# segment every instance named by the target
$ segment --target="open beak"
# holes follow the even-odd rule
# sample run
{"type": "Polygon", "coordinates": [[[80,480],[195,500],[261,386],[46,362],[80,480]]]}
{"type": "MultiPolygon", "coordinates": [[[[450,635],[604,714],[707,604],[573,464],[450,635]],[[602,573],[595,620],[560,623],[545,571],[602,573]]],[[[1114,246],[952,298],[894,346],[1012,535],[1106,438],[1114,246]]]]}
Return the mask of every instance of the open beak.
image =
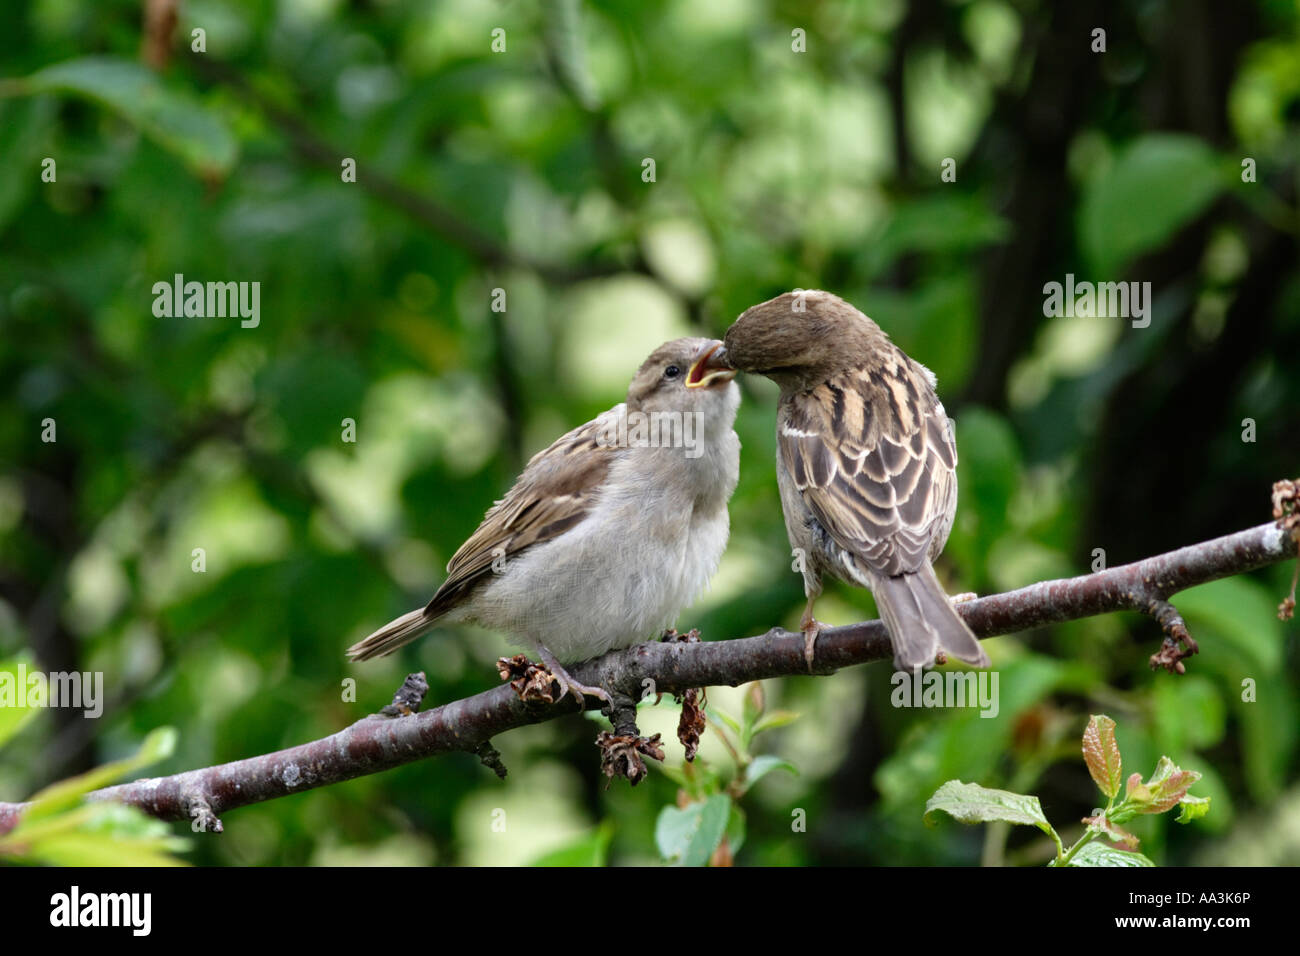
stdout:
{"type": "Polygon", "coordinates": [[[687,388],[704,388],[727,383],[735,377],[736,371],[726,362],[726,349],[722,342],[718,342],[704,351],[691,367],[688,372],[685,384],[687,388]]]}

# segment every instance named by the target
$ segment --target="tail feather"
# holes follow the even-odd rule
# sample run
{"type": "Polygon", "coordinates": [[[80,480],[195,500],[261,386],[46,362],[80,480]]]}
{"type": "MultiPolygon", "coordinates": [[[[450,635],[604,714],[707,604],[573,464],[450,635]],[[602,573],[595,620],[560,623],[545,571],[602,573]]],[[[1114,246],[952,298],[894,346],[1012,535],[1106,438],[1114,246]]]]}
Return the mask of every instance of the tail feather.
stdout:
{"type": "Polygon", "coordinates": [[[346,653],[350,661],[362,661],[390,654],[402,646],[416,639],[434,626],[436,618],[427,616],[424,608],[418,608],[388,623],[349,648],[346,653]]]}
{"type": "Polygon", "coordinates": [[[931,665],[940,649],[950,655],[979,667],[989,667],[989,658],[970,629],[957,613],[929,564],[925,563],[917,572],[895,576],[874,578],[872,588],[881,616],[890,634],[896,667],[908,671],[931,665]]]}

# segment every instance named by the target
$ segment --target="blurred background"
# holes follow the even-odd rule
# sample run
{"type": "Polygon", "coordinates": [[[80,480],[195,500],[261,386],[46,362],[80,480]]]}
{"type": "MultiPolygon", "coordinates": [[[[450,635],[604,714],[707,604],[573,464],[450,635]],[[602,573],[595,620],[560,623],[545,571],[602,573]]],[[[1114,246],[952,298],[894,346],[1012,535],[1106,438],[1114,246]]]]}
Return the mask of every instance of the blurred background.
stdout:
{"type": "MultiPolygon", "coordinates": [[[[103,671],[105,714],[45,710],[0,748],[0,799],[9,800],[137,749],[148,730],[175,726],[180,743],[154,775],[252,756],[326,735],[387,703],[407,671],[426,671],[433,705],[493,687],[504,638],[472,629],[440,632],[383,661],[348,666],[342,650],[376,626],[428,600],[450,556],[535,450],[621,399],[633,371],[655,344],[682,334],[720,335],[743,308],[794,287],[829,289],[853,301],[934,372],[959,436],[961,508],[939,571],[950,591],[992,592],[1108,566],[1265,522],[1271,482],[1300,473],[1300,284],[1297,271],[1300,75],[1297,3],[1122,0],[1094,5],[1019,0],[840,2],[257,0],[245,3],[51,0],[9,6],[0,54],[0,657],[49,671],[103,671]],[[260,320],[154,316],[153,283],[186,280],[260,282],[260,320]],[[1151,282],[1150,327],[1107,314],[1045,318],[1044,283],[1087,280],[1151,282]]],[[[1098,800],[1078,748],[1090,712],[1113,717],[1127,772],[1149,774],[1161,753],[1198,772],[1212,811],[1188,827],[1146,816],[1132,826],[1157,864],[1300,863],[1296,624],[1276,619],[1292,565],[1199,587],[1175,599],[1202,648],[1181,678],[1147,668],[1162,636],[1152,620],[1120,613],[988,641],[1000,682],[999,715],[892,708],[887,663],[763,685],[770,728],[751,742],[769,772],[736,799],[726,853],[739,865],[1045,863],[1052,847],[1037,829],[922,824],[925,799],[952,777],[1039,795],[1049,818],[1071,839],[1098,800]]],[[[684,783],[731,776],[737,760],[710,726],[695,777],[684,778],[672,700],[642,710],[641,730],[669,738],[667,767],[635,789],[600,777],[591,718],[567,717],[497,738],[509,776],[502,782],[470,755],[453,755],[230,813],[222,837],[194,837],[181,858],[203,864],[521,864],[539,860],[656,863],[656,822],[684,783]]],[[[804,599],[783,529],[773,468],[775,389],[747,380],[737,426],[744,448],[730,545],[711,591],[678,622],[716,640],[796,625],[804,599]]],[[[831,584],[817,616],[836,625],[876,615],[868,592],[831,584]]],[[[710,690],[717,722],[757,712],[753,688],[710,690]]]]}

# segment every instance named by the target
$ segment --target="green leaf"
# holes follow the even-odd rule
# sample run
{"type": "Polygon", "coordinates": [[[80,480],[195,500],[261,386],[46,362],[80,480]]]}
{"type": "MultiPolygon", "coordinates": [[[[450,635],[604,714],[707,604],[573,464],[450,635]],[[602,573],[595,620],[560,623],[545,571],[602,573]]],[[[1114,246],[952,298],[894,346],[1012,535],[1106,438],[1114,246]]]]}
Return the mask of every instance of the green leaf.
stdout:
{"type": "Polygon", "coordinates": [[[923,721],[916,725],[909,745],[894,752],[876,772],[875,782],[884,803],[891,811],[912,814],[918,800],[933,793],[947,780],[981,777],[1014,745],[1013,726],[1020,715],[1051,695],[1054,689],[1070,679],[1071,668],[1038,655],[1026,655],[1006,664],[1001,673],[1000,694],[1001,718],[997,720],[982,718],[973,707],[947,714],[943,720],[923,721]]]}
{"type": "Polygon", "coordinates": [[[749,684],[743,695],[742,715],[741,749],[747,752],[750,746],[755,730],[756,723],[763,715],[765,708],[765,698],[762,683],[757,681],[749,684]]]}
{"type": "Polygon", "coordinates": [[[714,794],[702,802],[691,803],[685,808],[665,806],[656,821],[655,834],[656,844],[663,858],[680,866],[701,866],[706,864],[723,837],[730,817],[731,799],[727,794],[714,794]]]}
{"type": "Polygon", "coordinates": [[[80,806],[34,820],[25,815],[16,828],[0,840],[0,856],[14,857],[21,861],[74,866],[172,866],[185,864],[169,854],[187,849],[187,840],[172,836],[168,825],[147,815],[139,808],[106,802],[80,806]]]}
{"type": "Polygon", "coordinates": [[[1209,797],[1197,797],[1189,795],[1185,795],[1179,804],[1181,810],[1175,822],[1185,824],[1205,816],[1209,812],[1211,800],[1209,797]]]}
{"type": "Polygon", "coordinates": [[[798,777],[799,772],[796,766],[787,760],[775,755],[765,754],[756,757],[748,764],[745,770],[743,780],[743,786],[746,791],[763,777],[772,771],[778,769],[786,770],[798,777]]]}
{"type": "Polygon", "coordinates": [[[583,836],[566,846],[543,855],[532,862],[531,867],[601,867],[606,865],[613,832],[612,826],[606,821],[590,833],[583,836]]]}
{"type": "Polygon", "coordinates": [[[583,42],[582,19],[582,5],[579,0],[559,0],[550,7],[550,15],[546,21],[546,36],[555,70],[565,87],[585,110],[594,110],[600,106],[600,97],[591,73],[587,66],[583,42]]]}
{"type": "Polygon", "coordinates": [[[49,93],[76,95],[98,103],[116,112],[166,149],[179,157],[192,169],[207,179],[224,178],[234,166],[237,155],[237,142],[224,122],[189,94],[165,87],[155,73],[132,61],[108,56],[90,56],[55,64],[7,85],[8,89],[29,95],[49,93]]]}
{"type": "Polygon", "coordinates": [[[1074,867],[1155,867],[1154,863],[1141,853],[1127,851],[1099,842],[1092,842],[1080,848],[1068,865],[1074,867]]]}
{"type": "Polygon", "coordinates": [[[128,769],[137,769],[166,759],[174,753],[179,736],[178,732],[173,727],[161,727],[149,732],[136,756],[121,763],[130,765],[128,769]]]}
{"type": "Polygon", "coordinates": [[[30,170],[40,168],[44,150],[48,150],[50,132],[54,124],[54,103],[46,98],[24,101],[0,102],[0,127],[5,130],[4,147],[0,152],[0,230],[5,229],[40,183],[38,176],[32,174],[30,170]]]}
{"type": "Polygon", "coordinates": [[[136,769],[169,757],[175,748],[177,732],[166,726],[148,734],[136,756],[103,765],[85,773],[54,784],[35,794],[16,827],[0,840],[0,855],[55,865],[82,866],[158,866],[183,864],[169,854],[187,847],[185,841],[171,837],[169,828],[135,808],[113,803],[81,803],[86,793],[107,785],[136,769]]]}
{"type": "Polygon", "coordinates": [[[31,658],[24,655],[0,661],[0,745],[1,747],[40,712],[40,708],[27,706],[26,688],[20,682],[20,669],[24,674],[33,672],[35,666],[31,658]]]}
{"type": "Polygon", "coordinates": [[[1110,813],[1111,820],[1122,823],[1140,814],[1156,814],[1165,812],[1180,803],[1184,798],[1188,789],[1200,779],[1200,773],[1181,769],[1166,756],[1161,756],[1150,779],[1142,784],[1137,774],[1130,775],[1127,786],[1125,802],[1110,813]]]}
{"type": "Polygon", "coordinates": [[[972,543],[967,532],[968,547],[973,544],[977,555],[985,556],[1008,525],[1009,503],[1019,486],[1021,456],[1015,432],[1005,418],[995,412],[978,407],[965,406],[955,422],[957,441],[962,451],[958,464],[960,485],[966,514],[975,516],[976,524],[972,543]]]}
{"type": "Polygon", "coordinates": [[[104,834],[78,831],[54,836],[33,845],[27,855],[32,859],[54,866],[155,867],[182,866],[186,864],[169,853],[179,848],[174,840],[169,838],[146,840],[124,839],[104,834]]]}
{"type": "Polygon", "coordinates": [[[1016,794],[1003,790],[985,788],[975,784],[967,784],[957,780],[949,780],[927,801],[924,819],[928,825],[936,825],[935,816],[939,811],[947,813],[962,823],[972,824],[995,821],[1003,821],[1021,825],[1033,825],[1050,835],[1055,833],[1043,813],[1039,800],[1036,796],[1016,794]]]}
{"type": "Polygon", "coordinates": [[[106,786],[118,779],[143,767],[167,758],[175,749],[177,734],[174,728],[164,727],[153,730],[146,738],[140,750],[134,757],[105,764],[80,775],[52,784],[32,797],[30,807],[24,812],[20,826],[60,812],[76,805],[86,793],[106,786]]]}
{"type": "Polygon", "coordinates": [[[1155,738],[1164,752],[1184,752],[1212,747],[1222,741],[1226,728],[1226,709],[1223,699],[1213,681],[1199,674],[1186,674],[1181,679],[1157,681],[1152,690],[1153,694],[1152,707],[1155,723],[1155,738]]]}
{"type": "MultiPolygon", "coordinates": [[[[1277,798],[1289,780],[1284,769],[1292,764],[1300,728],[1300,710],[1286,678],[1285,660],[1287,644],[1287,630],[1276,617],[1278,597],[1260,582],[1239,576],[1203,585],[1181,593],[1177,604],[1202,647],[1199,668],[1217,670],[1215,685],[1236,688],[1223,699],[1230,704],[1237,723],[1247,787],[1257,803],[1265,804],[1277,798]],[[1251,694],[1244,693],[1244,680],[1251,681],[1251,694]]],[[[1163,741],[1159,753],[1186,752],[1163,741]]]]}
{"type": "Polygon", "coordinates": [[[1199,634],[1207,624],[1232,646],[1232,652],[1246,664],[1248,673],[1274,673],[1281,669],[1286,647],[1285,629],[1276,618],[1276,600],[1262,584],[1245,578],[1227,578],[1183,591],[1178,595],[1178,607],[1194,633],[1199,634]]]}
{"type": "Polygon", "coordinates": [[[0,855],[21,856],[27,853],[30,846],[42,840],[74,831],[94,820],[96,807],[89,805],[74,808],[33,821],[27,813],[20,818],[18,825],[0,840],[0,855]]]}
{"type": "Polygon", "coordinates": [[[744,844],[747,830],[747,821],[746,816],[742,808],[733,802],[724,834],[733,858],[744,844]]]}
{"type": "Polygon", "coordinates": [[[168,823],[148,815],[138,807],[112,802],[100,802],[87,805],[91,811],[82,828],[89,832],[97,832],[121,838],[142,838],[153,839],[171,836],[172,830],[168,823]]]}
{"type": "Polygon", "coordinates": [[[1146,786],[1151,792],[1151,802],[1139,811],[1143,813],[1162,813],[1181,802],[1190,786],[1200,779],[1200,774],[1195,771],[1182,770],[1166,756],[1162,756],[1152,777],[1146,782],[1146,786]]]}
{"type": "Polygon", "coordinates": [[[1118,155],[1111,166],[1086,185],[1081,201],[1079,219],[1079,242],[1097,275],[1113,278],[1135,257],[1164,245],[1178,229],[1197,217],[1228,183],[1211,148],[1191,135],[1153,134],[1140,137],[1118,155]]]}
{"type": "Polygon", "coordinates": [[[1227,832],[1233,824],[1235,810],[1233,800],[1227,784],[1213,767],[1207,764],[1201,768],[1202,776],[1195,786],[1200,795],[1186,794],[1179,805],[1179,813],[1175,821],[1183,823],[1197,822],[1199,826],[1209,831],[1219,833],[1227,832]],[[1188,804],[1208,804],[1203,809],[1195,809],[1188,804]]]}
{"type": "Polygon", "coordinates": [[[1122,765],[1120,752],[1115,735],[1115,721],[1104,715],[1092,715],[1084,732],[1082,742],[1082,751],[1091,776],[1101,791],[1110,799],[1118,794],[1122,778],[1122,765]]]}
{"type": "Polygon", "coordinates": [[[766,713],[758,719],[752,730],[752,736],[756,736],[765,731],[782,727],[789,725],[799,718],[800,713],[787,710],[777,710],[766,713]]]}
{"type": "Polygon", "coordinates": [[[739,737],[742,735],[742,726],[736,719],[725,712],[709,706],[706,710],[706,716],[716,724],[721,723],[731,730],[739,737]]]}

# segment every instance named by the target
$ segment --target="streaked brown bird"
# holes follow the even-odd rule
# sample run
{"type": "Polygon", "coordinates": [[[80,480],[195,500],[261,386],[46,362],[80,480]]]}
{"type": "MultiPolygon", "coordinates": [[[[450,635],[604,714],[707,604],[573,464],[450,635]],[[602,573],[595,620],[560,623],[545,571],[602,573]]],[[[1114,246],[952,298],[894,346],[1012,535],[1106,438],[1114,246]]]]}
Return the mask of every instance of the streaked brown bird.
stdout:
{"type": "Polygon", "coordinates": [[[896,667],[909,671],[932,664],[940,650],[978,666],[989,666],[988,657],[943,590],[931,566],[948,540],[957,504],[956,449],[952,424],[936,394],[934,374],[895,346],[877,324],[845,300],[822,290],[788,292],[746,310],[725,334],[725,360],[736,369],[765,376],[779,385],[777,474],[789,540],[804,555],[803,576],[808,603],[801,622],[810,669],[820,625],[813,616],[824,573],[871,589],[891,639],[896,667]]]}

